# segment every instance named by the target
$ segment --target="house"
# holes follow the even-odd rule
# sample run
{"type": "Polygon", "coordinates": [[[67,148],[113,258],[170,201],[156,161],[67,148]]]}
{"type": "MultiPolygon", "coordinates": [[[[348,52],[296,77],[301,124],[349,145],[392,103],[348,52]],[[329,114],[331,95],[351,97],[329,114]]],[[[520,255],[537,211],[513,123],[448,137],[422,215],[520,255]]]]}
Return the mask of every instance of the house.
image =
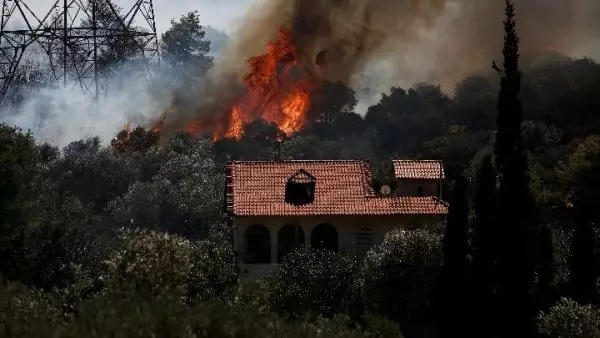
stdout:
{"type": "Polygon", "coordinates": [[[443,221],[449,206],[437,197],[439,193],[439,181],[444,178],[441,163],[434,161],[394,161],[395,175],[398,182],[396,191],[383,196],[377,195],[372,186],[369,161],[349,160],[339,160],[323,161],[303,160],[297,161],[233,161],[228,163],[226,177],[226,207],[234,222],[234,247],[239,257],[243,277],[253,278],[270,271],[288,253],[299,247],[323,248],[338,251],[350,251],[362,256],[373,245],[381,242],[387,232],[396,227],[414,227],[443,221]]]}
{"type": "Polygon", "coordinates": [[[442,162],[433,160],[393,160],[394,175],[396,182],[395,194],[399,196],[436,196],[441,197],[442,189],[442,182],[445,178],[442,162]]]}

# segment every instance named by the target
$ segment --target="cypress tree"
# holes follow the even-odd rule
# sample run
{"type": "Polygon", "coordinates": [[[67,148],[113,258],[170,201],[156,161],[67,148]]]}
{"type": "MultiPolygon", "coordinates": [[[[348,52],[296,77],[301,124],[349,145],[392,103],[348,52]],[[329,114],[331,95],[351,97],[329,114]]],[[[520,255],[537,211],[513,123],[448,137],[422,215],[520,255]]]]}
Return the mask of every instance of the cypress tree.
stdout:
{"type": "Polygon", "coordinates": [[[475,331],[478,337],[490,337],[494,330],[494,320],[496,316],[496,300],[495,296],[496,286],[496,266],[497,247],[496,243],[497,233],[497,183],[496,174],[493,164],[493,159],[491,155],[486,155],[483,159],[481,167],[478,172],[475,195],[475,218],[473,244],[473,267],[472,271],[473,289],[473,303],[475,322],[475,331]]]}
{"type": "Polygon", "coordinates": [[[596,269],[595,262],[595,235],[593,226],[590,222],[579,220],[576,225],[571,244],[570,279],[570,288],[572,296],[575,300],[582,304],[591,303],[593,298],[595,281],[596,277],[594,271],[596,269]]]}
{"type": "Polygon", "coordinates": [[[533,209],[533,200],[529,187],[528,165],[521,135],[522,113],[522,105],[519,97],[521,76],[518,65],[519,57],[519,40],[515,29],[514,8],[512,1],[506,0],[504,25],[505,35],[503,53],[504,59],[502,72],[494,63],[494,67],[502,73],[501,88],[498,97],[498,106],[496,140],[494,147],[496,167],[498,168],[500,179],[498,213],[500,235],[498,236],[499,246],[498,264],[499,272],[498,284],[499,314],[499,333],[503,336],[514,336],[525,337],[535,334],[534,314],[531,293],[535,270],[531,253],[528,246],[534,224],[533,209]]]}
{"type": "Polygon", "coordinates": [[[539,260],[538,267],[539,274],[538,289],[538,305],[537,310],[546,309],[550,304],[554,303],[554,288],[553,284],[555,277],[554,237],[552,229],[548,224],[544,224],[541,229],[540,236],[539,260]]]}
{"type": "Polygon", "coordinates": [[[442,337],[464,337],[469,334],[465,331],[472,326],[467,324],[468,309],[464,306],[467,300],[468,280],[467,276],[469,247],[468,240],[469,218],[469,206],[466,194],[467,190],[467,180],[460,174],[456,179],[449,208],[443,243],[443,263],[441,276],[438,281],[439,299],[440,303],[439,324],[442,337]]]}

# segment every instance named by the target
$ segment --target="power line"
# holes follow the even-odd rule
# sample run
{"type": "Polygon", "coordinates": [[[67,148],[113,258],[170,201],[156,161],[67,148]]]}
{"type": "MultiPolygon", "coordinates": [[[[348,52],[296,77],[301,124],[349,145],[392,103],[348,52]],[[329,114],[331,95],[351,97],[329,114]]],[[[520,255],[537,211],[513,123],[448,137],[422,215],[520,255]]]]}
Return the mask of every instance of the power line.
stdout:
{"type": "Polygon", "coordinates": [[[137,0],[128,8],[122,9],[115,5],[114,0],[55,0],[47,13],[37,13],[30,4],[33,0],[3,0],[0,24],[0,104],[2,104],[14,84],[14,80],[27,49],[36,48],[43,52],[49,65],[52,80],[58,85],[66,86],[71,83],[79,86],[86,96],[94,100],[105,98],[108,90],[111,65],[118,60],[130,61],[150,83],[153,73],[153,65],[159,62],[159,52],[154,11],[152,0],[137,0]]]}

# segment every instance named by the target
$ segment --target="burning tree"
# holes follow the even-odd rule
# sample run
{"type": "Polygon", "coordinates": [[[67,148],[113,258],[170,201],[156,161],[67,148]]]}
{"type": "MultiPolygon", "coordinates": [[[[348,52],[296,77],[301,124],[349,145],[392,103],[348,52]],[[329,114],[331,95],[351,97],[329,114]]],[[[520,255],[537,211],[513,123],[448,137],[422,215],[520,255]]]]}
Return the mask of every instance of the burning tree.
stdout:
{"type": "Polygon", "coordinates": [[[225,138],[240,138],[244,131],[244,126],[257,119],[261,119],[269,123],[275,124],[285,135],[289,135],[300,130],[304,124],[311,102],[311,91],[320,86],[320,82],[310,75],[304,68],[300,62],[299,53],[288,31],[282,28],[278,32],[276,40],[267,44],[265,54],[247,59],[250,70],[245,77],[243,83],[244,88],[242,93],[230,106],[224,122],[216,122],[210,117],[205,117],[195,120],[186,127],[185,131],[195,134],[204,132],[208,129],[212,129],[214,140],[225,138]]]}

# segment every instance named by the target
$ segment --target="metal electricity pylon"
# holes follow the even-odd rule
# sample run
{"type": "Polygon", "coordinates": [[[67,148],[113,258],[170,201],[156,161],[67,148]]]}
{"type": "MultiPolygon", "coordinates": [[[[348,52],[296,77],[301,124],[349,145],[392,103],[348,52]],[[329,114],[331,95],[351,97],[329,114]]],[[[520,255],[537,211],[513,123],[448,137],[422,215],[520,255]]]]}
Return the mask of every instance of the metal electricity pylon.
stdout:
{"type": "Polygon", "coordinates": [[[71,84],[78,86],[90,98],[97,100],[106,95],[113,66],[117,63],[127,60],[130,66],[138,67],[146,79],[150,79],[153,64],[158,62],[159,54],[154,12],[152,0],[129,0],[130,4],[125,9],[117,5],[115,0],[51,0],[46,3],[51,7],[44,12],[37,9],[42,1],[28,0],[3,0],[0,24],[0,105],[4,100],[19,70],[19,65],[28,51],[33,50],[44,56],[52,80],[58,85],[67,86],[71,84]]]}

